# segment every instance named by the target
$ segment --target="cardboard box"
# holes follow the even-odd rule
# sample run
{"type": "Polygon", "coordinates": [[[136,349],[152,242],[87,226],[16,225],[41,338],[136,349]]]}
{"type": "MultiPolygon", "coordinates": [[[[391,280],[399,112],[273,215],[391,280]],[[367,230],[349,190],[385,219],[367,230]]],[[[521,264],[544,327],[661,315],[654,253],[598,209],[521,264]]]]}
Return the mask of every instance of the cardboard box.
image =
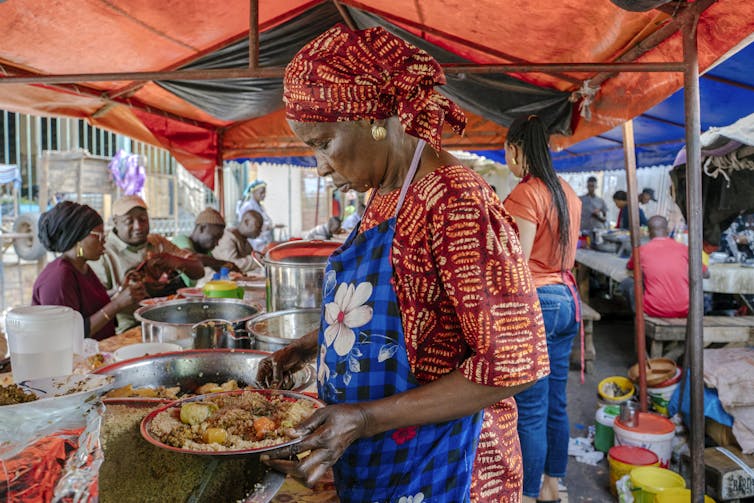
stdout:
{"type": "Polygon", "coordinates": [[[710,418],[705,418],[705,434],[713,440],[717,445],[724,446],[731,446],[739,448],[740,447],[732,431],[731,427],[723,425],[710,418]]]}

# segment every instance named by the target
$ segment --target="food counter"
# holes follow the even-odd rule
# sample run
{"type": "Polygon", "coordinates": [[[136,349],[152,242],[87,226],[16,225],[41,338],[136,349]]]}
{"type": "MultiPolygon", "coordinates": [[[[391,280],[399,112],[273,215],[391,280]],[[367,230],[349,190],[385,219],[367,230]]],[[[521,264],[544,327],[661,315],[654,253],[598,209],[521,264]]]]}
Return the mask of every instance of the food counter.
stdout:
{"type": "MultiPolygon", "coordinates": [[[[28,460],[34,460],[35,464],[42,461],[49,465],[61,464],[67,454],[69,456],[77,441],[81,429],[77,429],[47,437],[27,450],[32,450],[33,454],[24,451],[19,457],[8,461],[6,468],[12,467],[10,472],[11,480],[31,471],[20,466],[28,460]]],[[[328,477],[318,483],[315,487],[310,489],[290,478],[286,478],[281,488],[271,501],[279,503],[298,502],[307,503],[338,502],[330,472],[328,477]]],[[[99,342],[99,348],[102,353],[107,355],[124,346],[136,343],[142,342],[141,329],[137,327],[121,334],[99,342]]],[[[48,492],[41,493],[39,501],[44,501],[52,495],[51,491],[55,481],[60,475],[60,469],[49,475],[45,481],[50,487],[48,492]]],[[[0,481],[0,485],[6,487],[5,481],[0,481]]],[[[313,391],[313,385],[306,389],[313,391]]],[[[0,464],[6,465],[0,458],[0,464]]],[[[9,380],[7,374],[4,379],[9,380]]]]}

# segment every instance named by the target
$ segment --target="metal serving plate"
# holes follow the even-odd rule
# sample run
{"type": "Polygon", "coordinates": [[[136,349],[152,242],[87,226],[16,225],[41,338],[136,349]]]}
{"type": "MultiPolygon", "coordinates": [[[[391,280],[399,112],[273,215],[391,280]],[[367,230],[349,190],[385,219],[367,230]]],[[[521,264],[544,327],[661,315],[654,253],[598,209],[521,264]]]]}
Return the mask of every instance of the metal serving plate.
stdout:
{"type": "Polygon", "coordinates": [[[291,402],[300,401],[309,402],[314,408],[312,412],[326,405],[324,402],[306,395],[289,391],[263,389],[261,390],[238,390],[222,392],[187,398],[169,403],[153,410],[141,421],[140,430],[142,437],[148,442],[156,446],[173,452],[203,456],[213,456],[226,457],[259,454],[295,444],[302,441],[304,437],[282,440],[276,444],[260,447],[236,450],[204,451],[176,447],[163,443],[153,431],[152,424],[158,414],[165,413],[176,416],[180,415],[181,408],[184,404],[194,402],[212,402],[215,398],[241,396],[247,394],[253,394],[267,398],[275,396],[282,397],[282,400],[291,402]]]}
{"type": "MultiPolygon", "coordinates": [[[[112,387],[117,388],[130,384],[134,388],[166,386],[165,387],[181,386],[181,394],[192,393],[201,385],[211,382],[220,384],[231,379],[237,380],[240,387],[252,386],[258,388],[264,388],[256,382],[257,369],[260,361],[271,353],[253,350],[207,349],[149,355],[116,363],[97,369],[94,373],[111,375],[115,377],[112,387]]],[[[307,365],[292,376],[292,383],[283,387],[296,391],[302,391],[315,382],[317,374],[311,365],[307,365]]],[[[165,401],[165,399],[156,398],[152,401],[165,401]]]]}

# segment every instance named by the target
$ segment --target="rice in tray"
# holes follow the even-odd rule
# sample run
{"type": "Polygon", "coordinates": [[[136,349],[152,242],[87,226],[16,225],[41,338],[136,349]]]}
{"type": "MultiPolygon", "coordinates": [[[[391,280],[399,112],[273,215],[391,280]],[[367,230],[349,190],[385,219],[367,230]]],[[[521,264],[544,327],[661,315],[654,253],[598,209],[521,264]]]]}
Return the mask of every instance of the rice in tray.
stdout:
{"type": "Polygon", "coordinates": [[[268,469],[255,457],[219,459],[175,453],[155,446],[145,441],[140,434],[140,422],[155,406],[107,405],[101,431],[101,439],[104,451],[104,461],[99,470],[99,498],[102,503],[121,503],[126,502],[159,503],[239,501],[253,491],[268,469]]]}
{"type": "Polygon", "coordinates": [[[193,451],[231,451],[255,449],[277,445],[293,439],[285,434],[288,429],[296,426],[313,413],[315,408],[313,402],[282,395],[249,392],[240,394],[222,394],[199,401],[186,402],[180,407],[171,407],[156,415],[149,426],[150,432],[155,438],[168,445],[193,451]],[[187,419],[187,407],[195,410],[206,407],[199,417],[187,419]]]}

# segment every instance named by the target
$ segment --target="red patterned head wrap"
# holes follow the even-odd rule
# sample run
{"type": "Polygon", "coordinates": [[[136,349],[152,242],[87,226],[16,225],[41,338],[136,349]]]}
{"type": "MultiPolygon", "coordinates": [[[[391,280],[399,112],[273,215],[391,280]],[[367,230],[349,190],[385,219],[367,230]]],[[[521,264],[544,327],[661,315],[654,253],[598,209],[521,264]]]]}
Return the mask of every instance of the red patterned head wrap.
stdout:
{"type": "Polygon", "coordinates": [[[439,63],[425,52],[379,27],[355,31],[338,24],[304,46],[287,66],[284,79],[284,97],[287,118],[302,122],[331,122],[367,119],[385,119],[396,115],[407,133],[424,140],[437,150],[441,149],[442,128],[445,121],[460,135],[466,126],[466,118],[458,106],[435,90],[433,86],[446,84],[445,78],[439,63]]]}

